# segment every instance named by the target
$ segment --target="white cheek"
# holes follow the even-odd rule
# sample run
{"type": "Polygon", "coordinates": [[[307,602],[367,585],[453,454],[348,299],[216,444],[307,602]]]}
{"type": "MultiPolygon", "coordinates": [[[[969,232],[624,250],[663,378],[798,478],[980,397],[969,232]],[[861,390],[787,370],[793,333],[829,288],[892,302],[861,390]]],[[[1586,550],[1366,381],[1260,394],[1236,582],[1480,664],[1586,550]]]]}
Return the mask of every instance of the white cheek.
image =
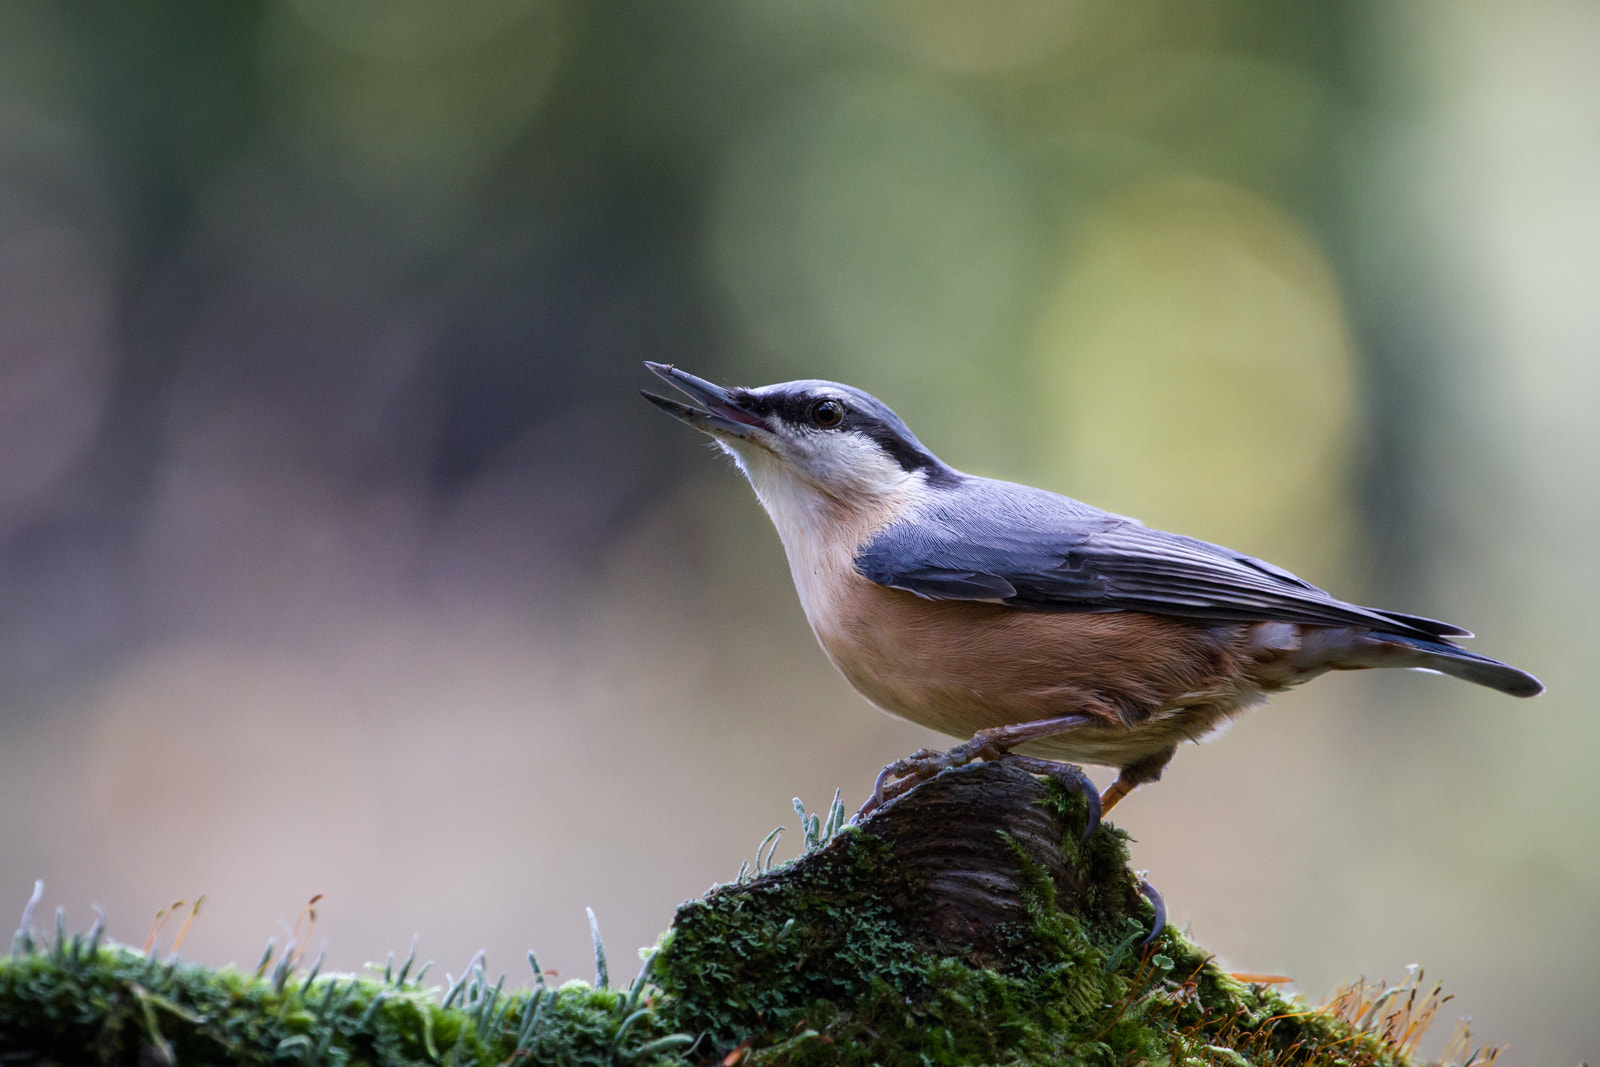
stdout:
{"type": "Polygon", "coordinates": [[[819,482],[834,488],[836,493],[847,493],[863,502],[884,498],[901,490],[912,477],[874,443],[854,435],[819,435],[803,442],[804,462],[811,475],[819,482]]]}

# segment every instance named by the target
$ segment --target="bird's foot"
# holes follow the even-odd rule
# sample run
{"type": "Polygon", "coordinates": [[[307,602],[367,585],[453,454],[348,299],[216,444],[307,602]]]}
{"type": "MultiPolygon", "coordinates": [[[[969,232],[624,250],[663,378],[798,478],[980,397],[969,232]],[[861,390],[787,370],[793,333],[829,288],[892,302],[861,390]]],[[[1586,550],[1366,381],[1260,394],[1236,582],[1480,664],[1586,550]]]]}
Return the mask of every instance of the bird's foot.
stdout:
{"type": "Polygon", "coordinates": [[[1103,813],[1101,795],[1092,781],[1081,767],[1063,762],[1020,755],[1012,753],[1004,756],[1034,775],[1053,779],[1069,790],[1077,792],[1085,798],[1088,808],[1085,827],[1080,839],[1080,843],[1088,840],[1099,827],[1103,813]]]}
{"type": "Polygon", "coordinates": [[[995,730],[981,730],[966,742],[945,751],[921,749],[904,758],[891,762],[881,770],[875,782],[873,793],[854,818],[858,822],[883,805],[903,795],[923,782],[946,770],[960,767],[980,759],[996,759],[1007,750],[994,739],[995,730]]]}
{"type": "Polygon", "coordinates": [[[943,758],[946,754],[923,748],[905,758],[894,761],[882,768],[875,782],[873,792],[852,819],[858,823],[880,807],[904,794],[944,770],[963,765],[971,760],[947,760],[943,758]]]}
{"type": "Polygon", "coordinates": [[[970,740],[947,751],[922,749],[905,758],[892,762],[880,771],[872,794],[851,821],[858,823],[883,805],[898,798],[939,773],[980,760],[1010,759],[1032,774],[1053,779],[1086,797],[1089,811],[1082,840],[1087,840],[1098,827],[1101,815],[1101,801],[1099,792],[1083,770],[1075,765],[1012,753],[1009,746],[1031,738],[1016,739],[1014,726],[978,731],[970,740]]]}

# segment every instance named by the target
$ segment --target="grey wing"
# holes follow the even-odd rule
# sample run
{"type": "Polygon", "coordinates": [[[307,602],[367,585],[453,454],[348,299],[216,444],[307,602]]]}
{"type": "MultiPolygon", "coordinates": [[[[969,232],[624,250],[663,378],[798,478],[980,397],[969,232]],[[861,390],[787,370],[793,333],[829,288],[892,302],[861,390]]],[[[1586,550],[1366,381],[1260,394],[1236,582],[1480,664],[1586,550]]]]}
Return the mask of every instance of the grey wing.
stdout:
{"type": "Polygon", "coordinates": [[[914,514],[889,523],[862,547],[855,562],[858,571],[873,582],[933,599],[990,601],[1032,611],[1140,611],[1212,621],[1275,621],[1338,626],[1360,625],[1396,634],[1433,638],[1471,635],[1447,623],[1344,603],[1279,567],[1214,544],[1145,527],[1139,523],[1045,491],[1008,483],[972,478],[938,492],[914,514]]]}

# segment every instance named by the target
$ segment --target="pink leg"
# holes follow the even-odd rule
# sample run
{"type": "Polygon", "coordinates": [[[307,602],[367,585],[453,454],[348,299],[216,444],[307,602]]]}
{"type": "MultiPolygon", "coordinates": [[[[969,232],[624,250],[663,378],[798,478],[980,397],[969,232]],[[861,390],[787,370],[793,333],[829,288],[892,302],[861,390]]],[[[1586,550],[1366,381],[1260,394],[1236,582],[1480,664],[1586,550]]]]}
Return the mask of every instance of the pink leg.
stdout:
{"type": "Polygon", "coordinates": [[[1168,748],[1120,769],[1119,776],[1102,795],[1103,811],[1108,811],[1118,802],[1141,784],[1159,779],[1162,771],[1174,754],[1174,748],[1168,748]]]}

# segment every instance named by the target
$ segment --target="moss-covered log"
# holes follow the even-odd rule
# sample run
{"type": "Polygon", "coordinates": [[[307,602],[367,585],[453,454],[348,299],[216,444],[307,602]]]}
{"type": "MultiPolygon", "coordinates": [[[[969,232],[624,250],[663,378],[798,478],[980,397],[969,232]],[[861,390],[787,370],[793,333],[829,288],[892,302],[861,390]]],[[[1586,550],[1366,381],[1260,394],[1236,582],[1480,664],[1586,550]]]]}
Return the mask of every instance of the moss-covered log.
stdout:
{"type": "Polygon", "coordinates": [[[1079,845],[1086,812],[1082,799],[1002,761],[949,771],[853,828],[829,834],[812,821],[806,855],[684,905],[640,977],[626,990],[574,984],[507,993],[478,969],[442,991],[405,976],[301,976],[282,964],[250,974],[157,960],[87,935],[59,934],[47,948],[23,930],[11,958],[0,962],[0,1061],[127,1064],[196,1063],[908,1064],[950,1063],[1181,1064],[1404,1064],[1404,1053],[1384,1037],[1230,977],[1170,928],[1147,944],[1153,915],[1128,867],[1124,835],[1107,825],[1079,845]]]}

